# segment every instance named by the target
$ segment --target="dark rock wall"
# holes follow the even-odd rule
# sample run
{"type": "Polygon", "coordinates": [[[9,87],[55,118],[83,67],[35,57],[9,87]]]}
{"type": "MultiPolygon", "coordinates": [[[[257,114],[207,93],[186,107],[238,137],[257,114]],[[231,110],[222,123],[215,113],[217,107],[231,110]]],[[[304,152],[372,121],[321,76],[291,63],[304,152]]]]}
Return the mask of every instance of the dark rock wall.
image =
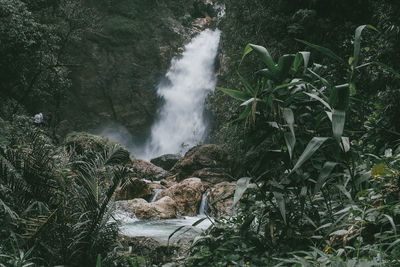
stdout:
{"type": "Polygon", "coordinates": [[[78,64],[72,68],[71,75],[73,82],[68,102],[63,113],[63,119],[59,126],[59,134],[64,134],[73,130],[86,130],[95,129],[114,121],[123,125],[135,136],[142,137],[146,135],[155,117],[159,100],[156,94],[157,84],[161,81],[169,66],[172,57],[178,54],[180,49],[191,37],[195,32],[192,23],[197,18],[206,16],[207,12],[199,8],[199,1],[189,0],[170,1],[166,0],[151,0],[147,1],[131,0],[104,0],[100,1],[87,1],[88,5],[96,10],[99,23],[97,28],[93,33],[88,33],[84,40],[78,42],[71,53],[78,64]]]}

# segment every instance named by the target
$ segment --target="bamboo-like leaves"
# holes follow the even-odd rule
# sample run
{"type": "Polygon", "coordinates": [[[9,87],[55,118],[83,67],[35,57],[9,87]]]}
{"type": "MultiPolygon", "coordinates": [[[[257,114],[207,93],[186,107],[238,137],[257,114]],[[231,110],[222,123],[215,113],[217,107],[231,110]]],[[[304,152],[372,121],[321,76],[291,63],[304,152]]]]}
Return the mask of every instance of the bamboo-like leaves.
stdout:
{"type": "MultiPolygon", "coordinates": [[[[251,47],[253,51],[255,51],[262,61],[265,63],[269,70],[273,71],[274,73],[275,68],[275,64],[271,56],[266,48],[264,47],[252,44],[250,44],[250,48],[251,47]]],[[[246,54],[247,55],[249,52],[246,54]]]]}
{"type": "Polygon", "coordinates": [[[328,138],[326,137],[314,137],[309,143],[300,157],[293,168],[291,172],[292,173],[304,164],[319,148],[328,138]]]}
{"type": "Polygon", "coordinates": [[[304,73],[306,72],[308,65],[310,56],[310,52],[302,51],[296,54],[293,64],[293,69],[296,73],[297,72],[302,62],[304,62],[304,73]]]}
{"type": "Polygon", "coordinates": [[[334,168],[337,164],[336,162],[332,162],[328,161],[329,162],[326,162],[320,172],[316,185],[314,189],[314,194],[317,194],[320,190],[327,179],[331,173],[334,168]]]}
{"type": "Polygon", "coordinates": [[[359,57],[360,53],[361,39],[361,35],[363,31],[366,28],[376,31],[378,30],[374,27],[370,25],[362,25],[358,27],[357,28],[355,31],[354,50],[353,61],[352,59],[351,65],[355,67],[358,65],[359,57]]]}
{"type": "Polygon", "coordinates": [[[231,206],[235,207],[245,192],[249,187],[251,178],[249,177],[243,177],[238,180],[236,184],[236,189],[235,191],[233,205],[231,206]]]}
{"type": "Polygon", "coordinates": [[[305,92],[303,93],[317,100],[321,103],[331,111],[332,109],[330,105],[328,103],[318,96],[317,95],[305,92]]]}
{"type": "Polygon", "coordinates": [[[287,123],[290,130],[290,132],[286,132],[284,135],[285,140],[287,145],[290,158],[292,158],[293,153],[296,140],[295,136],[294,127],[294,116],[293,111],[289,108],[284,108],[282,111],[284,119],[285,119],[287,123]]]}
{"type": "Polygon", "coordinates": [[[249,95],[242,91],[230,89],[219,87],[217,87],[217,89],[230,96],[233,98],[238,99],[236,100],[244,101],[248,100],[249,96],[249,95]]]}
{"type": "Polygon", "coordinates": [[[341,63],[344,63],[344,60],[337,55],[331,50],[327,48],[317,45],[313,44],[303,40],[297,39],[295,40],[306,45],[324,54],[341,63]]]}
{"type": "Polygon", "coordinates": [[[273,192],[273,194],[275,198],[279,208],[279,210],[283,219],[286,225],[286,208],[284,196],[282,193],[277,192],[273,192]]]}
{"type": "Polygon", "coordinates": [[[333,135],[334,137],[337,141],[339,143],[341,142],[341,138],[343,133],[345,122],[345,111],[341,110],[334,109],[332,115],[332,125],[333,135]]]}

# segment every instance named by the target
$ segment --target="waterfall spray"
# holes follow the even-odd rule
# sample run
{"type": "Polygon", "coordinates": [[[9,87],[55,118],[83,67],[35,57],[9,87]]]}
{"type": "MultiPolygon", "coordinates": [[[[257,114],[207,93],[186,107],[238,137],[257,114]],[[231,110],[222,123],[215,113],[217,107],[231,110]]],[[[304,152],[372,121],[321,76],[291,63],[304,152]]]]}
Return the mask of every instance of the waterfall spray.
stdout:
{"type": "Polygon", "coordinates": [[[175,59],[171,62],[171,67],[166,75],[167,83],[160,84],[157,90],[158,95],[163,98],[164,102],[158,113],[158,117],[151,130],[151,136],[149,141],[138,157],[145,159],[149,159],[164,154],[185,152],[191,147],[203,141],[206,133],[207,125],[206,119],[204,116],[204,102],[208,93],[214,90],[216,81],[214,73],[214,63],[217,53],[220,36],[220,30],[205,30],[197,36],[186,46],[181,58],[175,59]]]}

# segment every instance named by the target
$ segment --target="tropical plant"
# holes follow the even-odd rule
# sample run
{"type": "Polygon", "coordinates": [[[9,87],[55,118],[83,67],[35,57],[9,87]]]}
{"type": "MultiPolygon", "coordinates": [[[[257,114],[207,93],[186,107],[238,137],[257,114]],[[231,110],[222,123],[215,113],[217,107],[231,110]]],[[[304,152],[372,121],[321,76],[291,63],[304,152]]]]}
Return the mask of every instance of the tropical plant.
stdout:
{"type": "Polygon", "coordinates": [[[76,154],[73,150],[68,151],[65,147],[58,148],[53,146],[42,130],[28,123],[24,125],[25,119],[16,118],[13,123],[26,130],[21,136],[10,136],[8,144],[0,149],[0,210],[2,227],[0,232],[2,240],[16,239],[20,249],[14,249],[13,244],[2,244],[1,250],[8,262],[18,262],[31,256],[31,262],[38,264],[39,259],[46,259],[47,264],[66,264],[74,266],[94,265],[95,256],[102,254],[104,261],[111,261],[107,257],[108,253],[117,245],[116,239],[118,232],[117,224],[111,220],[112,202],[113,193],[119,184],[124,182],[130,170],[120,163],[129,161],[129,153],[116,145],[98,152],[88,150],[85,155],[76,154]]]}
{"type": "MultiPolygon", "coordinates": [[[[359,202],[355,199],[366,192],[373,194],[381,189],[374,182],[364,158],[355,142],[357,135],[353,129],[347,129],[355,120],[348,115],[353,113],[358,94],[356,85],[362,68],[374,65],[398,76],[397,72],[382,63],[361,61],[361,34],[366,29],[377,30],[368,24],[357,28],[355,32],[353,54],[348,60],[344,60],[329,49],[302,40],[298,41],[334,60],[343,69],[339,70],[311,62],[310,53],[305,51],[280,57],[276,64],[266,48],[250,44],[244,50],[242,60],[254,51],[266,67],[256,72],[256,87],[239,75],[244,90],[217,89],[240,101],[244,109],[238,120],[247,119],[251,129],[248,137],[252,146],[245,156],[251,162],[250,177],[238,179],[234,199],[238,207],[238,215],[228,224],[224,223],[209,230],[201,242],[194,243],[188,263],[194,265],[204,262],[212,262],[216,267],[220,264],[244,264],[248,258],[255,266],[273,262],[290,251],[315,247],[314,254],[320,249],[326,254],[333,246],[339,258],[348,255],[348,260],[359,263],[362,258],[373,257],[373,251],[385,251],[383,260],[388,260],[392,250],[397,251],[398,245],[396,241],[398,227],[392,213],[386,210],[384,206],[359,202]],[[375,224],[382,228],[370,228],[369,236],[391,230],[384,238],[365,241],[362,237],[366,226],[375,224]],[[378,219],[372,223],[365,218],[379,209],[378,219]],[[371,244],[376,244],[375,250],[371,250],[371,244]],[[226,251],[223,257],[218,251],[226,251]],[[229,230],[222,228],[226,225],[230,226],[229,230]]],[[[295,259],[287,263],[299,262],[307,267],[308,262],[294,253],[295,259]]],[[[396,205],[400,201],[397,196],[391,205],[396,205]]],[[[388,186],[398,192],[392,181],[388,186]]]]}

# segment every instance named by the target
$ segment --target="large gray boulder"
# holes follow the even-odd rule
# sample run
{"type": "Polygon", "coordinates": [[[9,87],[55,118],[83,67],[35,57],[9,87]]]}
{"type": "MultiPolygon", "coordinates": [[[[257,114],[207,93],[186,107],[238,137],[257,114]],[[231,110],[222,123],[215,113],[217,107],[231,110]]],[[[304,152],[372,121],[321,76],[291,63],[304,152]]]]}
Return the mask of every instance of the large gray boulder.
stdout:
{"type": "Polygon", "coordinates": [[[220,217],[224,215],[230,215],[232,212],[233,197],[235,192],[235,187],[236,187],[235,183],[222,182],[211,187],[208,192],[207,195],[208,211],[211,216],[216,217],[220,217]]]}
{"type": "Polygon", "coordinates": [[[155,180],[157,181],[165,178],[168,176],[168,172],[165,170],[147,161],[140,159],[133,159],[132,161],[132,165],[135,171],[135,173],[136,177],[141,178],[147,179],[152,181],[155,180]]]}
{"type": "Polygon", "coordinates": [[[121,187],[117,188],[116,192],[115,193],[115,200],[128,200],[136,198],[150,199],[153,194],[153,190],[150,185],[150,184],[142,180],[137,178],[133,178],[121,187]]]}
{"type": "Polygon", "coordinates": [[[167,196],[160,199],[155,202],[149,203],[145,200],[140,198],[129,200],[117,201],[117,207],[127,212],[134,214],[138,219],[151,220],[167,219],[176,218],[177,212],[177,207],[176,202],[172,199],[167,196]]]}
{"type": "Polygon", "coordinates": [[[158,166],[168,171],[183,157],[178,154],[167,154],[151,159],[150,162],[157,166],[158,166]]]}
{"type": "Polygon", "coordinates": [[[193,147],[193,148],[188,151],[182,159],[178,162],[175,165],[170,171],[169,180],[181,181],[187,178],[194,177],[200,178],[205,185],[209,185],[231,180],[230,169],[230,161],[228,155],[221,146],[210,144],[193,147]]]}
{"type": "Polygon", "coordinates": [[[198,214],[198,210],[201,203],[202,197],[204,190],[204,186],[199,178],[191,178],[183,180],[183,181],[172,186],[164,190],[158,195],[158,199],[165,197],[169,197],[173,199],[176,203],[178,210],[181,215],[194,216],[198,214]]]}

